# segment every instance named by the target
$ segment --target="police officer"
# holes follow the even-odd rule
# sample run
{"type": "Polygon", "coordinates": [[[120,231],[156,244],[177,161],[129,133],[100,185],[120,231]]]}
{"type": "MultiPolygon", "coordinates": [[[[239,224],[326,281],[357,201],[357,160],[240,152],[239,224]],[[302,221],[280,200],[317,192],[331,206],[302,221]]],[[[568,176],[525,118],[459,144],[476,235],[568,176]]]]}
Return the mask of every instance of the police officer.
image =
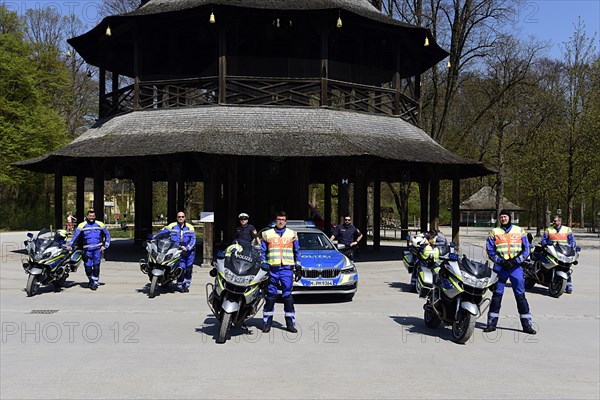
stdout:
{"type": "Polygon", "coordinates": [[[522,327],[524,332],[532,335],[537,333],[532,326],[532,321],[529,306],[525,296],[524,274],[523,273],[522,264],[529,255],[530,248],[524,229],[512,224],[510,215],[505,209],[499,213],[500,226],[493,229],[489,234],[486,244],[488,256],[494,264],[494,270],[498,275],[498,281],[492,297],[488,315],[487,326],[483,332],[491,332],[496,330],[503,295],[506,282],[510,278],[512,287],[515,297],[522,327]]]}
{"type": "Polygon", "coordinates": [[[280,285],[282,292],[282,298],[284,305],[286,327],[289,332],[296,333],[295,320],[295,310],[292,295],[293,279],[299,280],[301,275],[300,252],[297,236],[294,231],[286,227],[287,215],[283,210],[276,215],[276,227],[265,231],[262,235],[261,250],[262,268],[269,271],[270,276],[266,299],[263,311],[264,333],[270,332],[274,313],[274,307],[277,295],[277,286],[280,285]]]}
{"type": "MultiPolygon", "coordinates": [[[[340,243],[351,249],[358,244],[358,243],[363,237],[362,233],[351,223],[351,218],[349,215],[345,215],[343,220],[343,224],[337,225],[334,229],[331,236],[330,240],[336,240],[340,243]]],[[[351,251],[347,254],[351,260],[353,260],[355,252],[351,251]]]]}
{"type": "Polygon", "coordinates": [[[241,240],[250,242],[254,240],[258,241],[258,234],[255,227],[249,223],[249,215],[245,213],[240,213],[238,217],[241,225],[237,227],[234,233],[234,241],[241,240]]]}
{"type": "MultiPolygon", "coordinates": [[[[554,243],[560,244],[562,246],[567,245],[575,249],[576,243],[571,228],[562,225],[562,217],[558,215],[555,215],[552,222],[552,225],[546,229],[542,237],[541,243],[544,245],[550,245],[554,243]]],[[[571,271],[569,270],[568,274],[567,285],[565,293],[570,294],[572,293],[572,286],[571,271]]]]}
{"type": "Polygon", "coordinates": [[[99,283],[100,266],[102,254],[110,245],[110,235],[103,222],[95,220],[96,216],[94,210],[89,210],[86,215],[86,220],[78,225],[71,241],[67,247],[68,251],[72,249],[73,244],[80,240],[83,242],[83,248],[85,251],[85,269],[89,282],[88,287],[92,290],[97,290],[99,283]]]}
{"type": "Polygon", "coordinates": [[[194,228],[191,224],[187,223],[185,217],[185,213],[181,211],[177,213],[177,221],[166,226],[156,234],[165,232],[170,233],[171,240],[179,244],[180,248],[183,252],[182,256],[180,259],[180,265],[183,270],[177,281],[178,290],[183,293],[187,293],[191,284],[196,240],[194,228]]]}

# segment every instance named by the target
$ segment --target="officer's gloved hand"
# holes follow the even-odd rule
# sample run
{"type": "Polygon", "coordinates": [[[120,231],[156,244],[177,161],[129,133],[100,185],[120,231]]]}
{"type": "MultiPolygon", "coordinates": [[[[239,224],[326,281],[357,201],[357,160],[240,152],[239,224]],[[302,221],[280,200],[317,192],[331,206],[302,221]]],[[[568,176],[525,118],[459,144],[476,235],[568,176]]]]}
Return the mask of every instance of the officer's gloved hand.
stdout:
{"type": "Polygon", "coordinates": [[[508,270],[513,268],[511,261],[512,260],[509,260],[503,259],[501,263],[501,267],[504,269],[508,270]]]}
{"type": "Polygon", "coordinates": [[[262,262],[261,265],[261,269],[268,272],[269,270],[270,272],[270,265],[266,262],[262,262]]]}
{"type": "Polygon", "coordinates": [[[519,265],[517,258],[514,258],[509,260],[511,267],[512,268],[513,268],[519,265]]]}
{"type": "Polygon", "coordinates": [[[294,281],[297,282],[301,279],[302,272],[302,268],[301,264],[297,263],[295,266],[294,273],[294,281]]]}

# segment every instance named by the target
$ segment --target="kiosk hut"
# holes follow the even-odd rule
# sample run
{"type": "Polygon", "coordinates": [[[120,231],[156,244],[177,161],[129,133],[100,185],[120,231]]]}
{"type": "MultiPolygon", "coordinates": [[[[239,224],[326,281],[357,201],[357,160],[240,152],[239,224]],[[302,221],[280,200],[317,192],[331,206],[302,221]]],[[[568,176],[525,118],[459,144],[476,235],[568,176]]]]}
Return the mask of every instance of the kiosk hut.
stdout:
{"type": "MultiPolygon", "coordinates": [[[[440,179],[451,179],[454,184],[453,220],[458,234],[459,179],[491,173],[482,165],[456,156],[439,145],[418,127],[420,87],[418,77],[449,54],[437,45],[428,29],[405,24],[383,15],[366,0],[298,0],[292,1],[230,0],[147,0],[131,13],[109,16],[88,32],[68,41],[87,62],[99,68],[99,121],[71,144],[44,156],[17,163],[18,167],[56,175],[56,221],[62,221],[62,176],[77,176],[77,219],[83,218],[83,183],[86,176],[94,179],[95,209],[102,210],[104,180],[117,177],[135,180],[135,238],[142,241],[151,230],[152,181],[168,181],[168,218],[173,221],[176,211],[183,208],[185,182],[204,182],[204,211],[214,211],[214,241],[227,240],[241,210],[249,212],[258,226],[271,220],[274,212],[283,208],[294,220],[307,216],[309,183],[325,184],[324,227],[331,227],[331,185],[340,184],[339,212],[344,213],[349,208],[345,182],[354,183],[354,223],[366,232],[368,183],[374,182],[374,215],[379,215],[380,181],[415,181],[421,185],[421,220],[426,229],[428,221],[437,226],[439,211],[438,196],[440,179]],[[404,80],[417,77],[416,91],[409,96],[403,91],[404,80]],[[129,77],[131,84],[120,86],[120,76],[129,77]]],[[[379,219],[375,219],[374,244],[379,247],[379,219]]]]}

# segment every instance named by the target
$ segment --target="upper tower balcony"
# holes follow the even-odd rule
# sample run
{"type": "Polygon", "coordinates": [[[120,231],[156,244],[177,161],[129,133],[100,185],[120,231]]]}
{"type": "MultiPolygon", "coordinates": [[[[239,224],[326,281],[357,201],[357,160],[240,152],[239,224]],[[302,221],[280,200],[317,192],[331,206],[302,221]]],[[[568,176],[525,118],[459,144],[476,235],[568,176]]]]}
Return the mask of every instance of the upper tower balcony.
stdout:
{"type": "Polygon", "coordinates": [[[237,0],[210,1],[202,0],[149,0],[131,13],[108,17],[90,31],[69,41],[87,62],[100,68],[100,116],[105,117],[124,112],[162,108],[196,106],[220,104],[325,107],[399,116],[412,124],[417,124],[419,107],[418,94],[406,95],[402,87],[402,80],[422,73],[448,55],[437,45],[427,29],[404,24],[383,15],[365,0],[307,0],[285,1],[237,0]],[[110,91],[106,89],[106,71],[113,73],[110,91]],[[128,85],[120,87],[118,76],[131,77],[128,85]]]}

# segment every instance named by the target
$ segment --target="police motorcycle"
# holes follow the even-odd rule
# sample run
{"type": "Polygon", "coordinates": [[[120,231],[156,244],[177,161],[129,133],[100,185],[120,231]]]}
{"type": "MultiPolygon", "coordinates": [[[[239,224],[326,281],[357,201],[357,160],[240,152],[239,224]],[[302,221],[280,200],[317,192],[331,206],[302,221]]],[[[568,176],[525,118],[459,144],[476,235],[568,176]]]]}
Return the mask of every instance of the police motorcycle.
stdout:
{"type": "Polygon", "coordinates": [[[443,322],[452,325],[452,336],[454,341],[460,344],[467,342],[474,332],[475,322],[485,311],[484,305],[489,306],[490,297],[488,295],[490,288],[499,280],[496,274],[485,259],[483,251],[476,258],[463,255],[461,259],[455,252],[440,257],[441,262],[439,272],[435,278],[435,282],[428,294],[424,309],[424,321],[427,327],[436,328],[443,322]]]}
{"type": "MultiPolygon", "coordinates": [[[[425,243],[425,238],[422,234],[418,234],[411,238],[407,236],[408,250],[404,252],[403,263],[411,277],[411,289],[417,293],[421,297],[426,297],[433,286],[434,280],[434,276],[439,270],[439,259],[436,263],[436,255],[432,252],[427,259],[421,258],[422,248],[425,243]]],[[[443,257],[455,253],[455,242],[448,243],[447,242],[432,244],[433,250],[443,257]]]]}
{"type": "MultiPolygon", "coordinates": [[[[524,263],[524,269],[525,285],[526,289],[531,289],[535,284],[539,284],[548,288],[548,293],[553,297],[558,298],[564,293],[567,285],[568,274],[572,266],[578,264],[578,260],[580,249],[579,247],[574,248],[568,245],[556,243],[549,244],[540,244],[536,245],[530,254],[530,258],[524,263]]],[[[533,236],[528,234],[529,243],[532,243],[533,236]]]]}
{"type": "Polygon", "coordinates": [[[151,282],[148,295],[150,299],[156,296],[159,287],[168,289],[171,282],[177,280],[183,270],[179,263],[180,259],[182,255],[182,251],[178,243],[172,241],[171,236],[169,232],[161,232],[146,242],[145,247],[148,253],[147,260],[142,258],[139,262],[141,272],[146,274],[151,282]]]}
{"type": "Polygon", "coordinates": [[[76,272],[83,255],[82,250],[70,251],[65,247],[67,234],[66,230],[60,230],[54,231],[44,228],[38,232],[35,236],[31,233],[26,234],[29,239],[24,242],[28,256],[28,260],[22,264],[25,271],[28,275],[26,287],[26,292],[28,297],[34,296],[38,291],[39,287],[44,284],[52,284],[57,292],[64,285],[71,272],[76,272]]]}
{"type": "Polygon", "coordinates": [[[219,252],[209,275],[216,278],[214,284],[210,283],[206,284],[207,303],[212,312],[220,323],[217,339],[217,343],[223,343],[227,340],[231,326],[240,326],[247,320],[253,317],[259,310],[263,302],[262,288],[268,281],[268,272],[261,268],[260,246],[249,242],[240,240],[228,247],[225,252],[219,252]]]}

